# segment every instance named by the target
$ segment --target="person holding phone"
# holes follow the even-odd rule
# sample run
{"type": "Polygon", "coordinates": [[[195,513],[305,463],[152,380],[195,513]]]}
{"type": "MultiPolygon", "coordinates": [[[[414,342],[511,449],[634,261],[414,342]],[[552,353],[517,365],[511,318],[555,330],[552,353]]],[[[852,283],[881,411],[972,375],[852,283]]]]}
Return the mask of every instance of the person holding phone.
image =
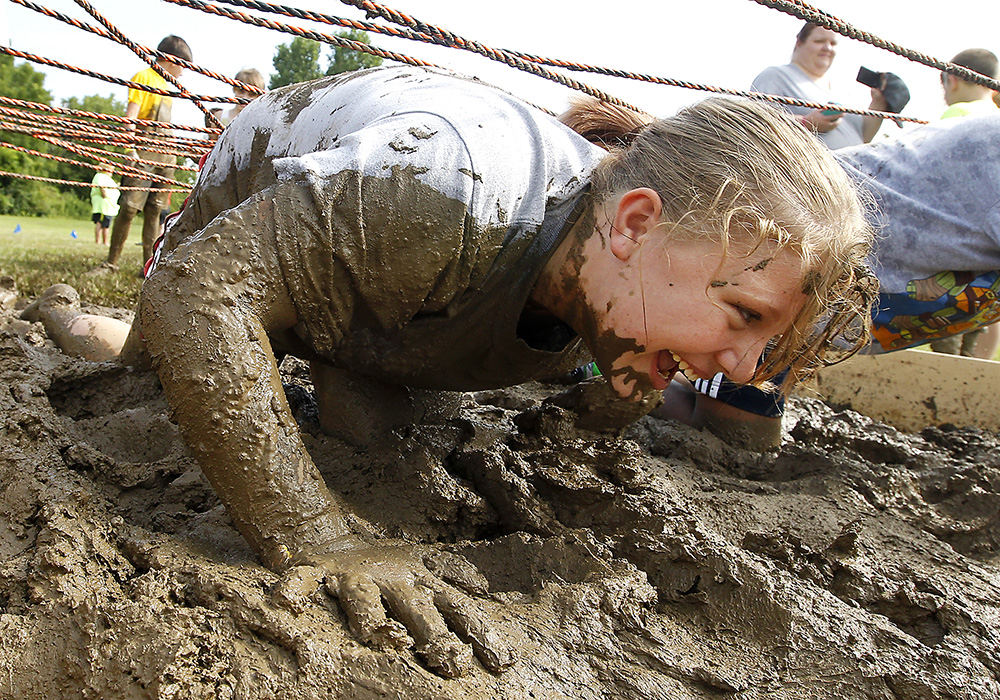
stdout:
{"type": "MultiPolygon", "coordinates": [[[[835,57],[838,36],[835,32],[807,22],[798,33],[790,64],[768,67],[755,78],[751,86],[754,91],[806,100],[811,102],[828,103],[836,101],[832,93],[829,79],[825,77],[835,57]]],[[[831,150],[870,142],[877,133],[883,120],[879,118],[845,113],[831,109],[812,109],[801,107],[785,106],[784,108],[796,115],[803,125],[813,131],[831,150]]],[[[871,102],[869,109],[887,112],[888,104],[880,86],[871,88],[871,102]]]]}

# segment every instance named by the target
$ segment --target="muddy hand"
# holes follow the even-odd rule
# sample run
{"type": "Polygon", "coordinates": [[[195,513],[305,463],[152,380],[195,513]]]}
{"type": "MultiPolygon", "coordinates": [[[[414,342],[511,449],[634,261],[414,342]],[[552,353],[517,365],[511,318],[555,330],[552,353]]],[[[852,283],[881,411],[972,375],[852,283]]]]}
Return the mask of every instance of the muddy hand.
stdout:
{"type": "Polygon", "coordinates": [[[312,558],[309,563],[326,571],[326,590],[338,599],[353,633],[365,644],[380,649],[399,649],[409,646],[412,637],[416,653],[433,672],[448,678],[462,676],[471,669],[473,651],[484,667],[493,672],[500,672],[511,664],[511,653],[483,621],[483,612],[473,600],[432,575],[411,546],[384,545],[373,547],[360,547],[312,558]]]}

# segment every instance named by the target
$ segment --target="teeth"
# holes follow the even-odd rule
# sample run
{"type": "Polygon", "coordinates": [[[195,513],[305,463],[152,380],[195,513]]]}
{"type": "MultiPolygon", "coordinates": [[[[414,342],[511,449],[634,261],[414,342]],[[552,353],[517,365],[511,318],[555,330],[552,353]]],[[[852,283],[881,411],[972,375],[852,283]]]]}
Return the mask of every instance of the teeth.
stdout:
{"type": "Polygon", "coordinates": [[[701,378],[699,374],[693,370],[689,364],[673,351],[669,351],[673,359],[678,364],[678,369],[689,381],[693,382],[701,378]]]}

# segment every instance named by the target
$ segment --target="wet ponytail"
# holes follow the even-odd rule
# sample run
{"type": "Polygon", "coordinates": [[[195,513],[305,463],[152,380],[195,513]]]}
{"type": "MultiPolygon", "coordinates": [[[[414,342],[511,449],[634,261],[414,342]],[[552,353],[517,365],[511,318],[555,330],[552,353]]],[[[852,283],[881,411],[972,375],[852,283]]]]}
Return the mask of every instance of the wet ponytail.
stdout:
{"type": "Polygon", "coordinates": [[[591,98],[573,100],[569,109],[559,116],[559,120],[592,143],[606,150],[623,149],[629,147],[641,130],[654,121],[652,116],[591,98]]]}

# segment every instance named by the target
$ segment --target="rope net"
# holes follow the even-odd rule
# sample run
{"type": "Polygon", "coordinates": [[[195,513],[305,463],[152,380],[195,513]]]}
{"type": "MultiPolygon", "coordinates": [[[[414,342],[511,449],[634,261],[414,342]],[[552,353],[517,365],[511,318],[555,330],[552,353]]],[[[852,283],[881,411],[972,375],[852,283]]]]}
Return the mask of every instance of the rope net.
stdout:
{"type": "MultiPolygon", "coordinates": [[[[39,142],[39,149],[0,140],[0,147],[27,155],[92,168],[99,164],[120,175],[138,177],[156,183],[147,189],[177,188],[171,191],[187,191],[185,182],[143,171],[162,163],[138,156],[138,152],[178,157],[177,171],[196,172],[195,162],[209,152],[222,129],[219,120],[204,103],[245,105],[249,98],[194,94],[156,63],[163,58],[250,95],[262,90],[186,60],[165,54],[132,41],[87,0],[74,0],[97,24],[82,21],[30,0],[7,0],[64,24],[126,47],[155,69],[173,89],[155,88],[56,60],[0,45],[0,54],[102,80],[108,83],[193,103],[205,115],[206,127],[152,121],[51,106],[0,95],[0,134],[26,135],[39,142]],[[52,145],[83,160],[41,150],[52,145]]],[[[386,60],[417,66],[435,65],[417,58],[333,34],[280,22],[262,15],[276,15],[304,21],[471,52],[607,102],[640,112],[645,111],[564,73],[584,73],[766,101],[783,105],[836,111],[921,124],[927,121],[908,116],[798,99],[580,63],[491,47],[369,0],[340,0],[342,4],[365,13],[364,21],[258,0],[161,0],[187,9],[349,50],[363,52],[386,60]]],[[[1000,91],[999,81],[902,46],[861,30],[800,0],[751,0],[756,3],[796,17],[959,78],[1000,91]]],[[[90,188],[88,183],[2,171],[0,175],[90,188]]]]}

